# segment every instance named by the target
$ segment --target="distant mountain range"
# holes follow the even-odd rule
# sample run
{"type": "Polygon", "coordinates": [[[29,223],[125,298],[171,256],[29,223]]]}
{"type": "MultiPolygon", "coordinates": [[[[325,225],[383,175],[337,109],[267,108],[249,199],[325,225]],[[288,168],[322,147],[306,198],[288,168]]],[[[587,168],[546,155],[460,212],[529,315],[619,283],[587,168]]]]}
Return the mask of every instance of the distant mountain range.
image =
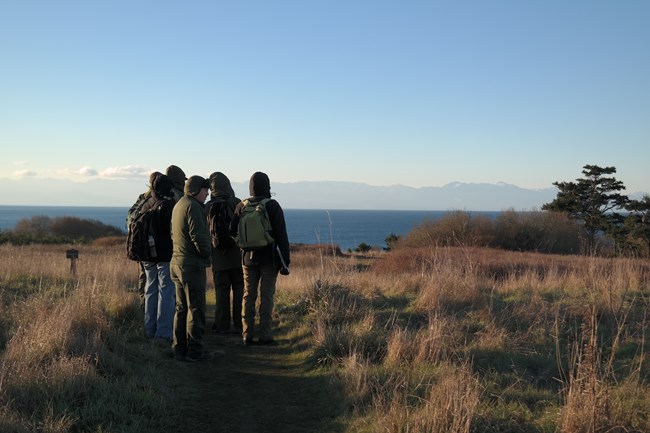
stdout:
{"type": "Polygon", "coordinates": [[[441,187],[427,187],[417,188],[400,185],[388,186],[374,186],[361,183],[347,182],[321,181],[272,184],[272,190],[277,193],[277,199],[287,208],[364,209],[401,210],[481,210],[496,211],[509,208],[522,209],[538,208],[555,197],[557,193],[556,187],[540,190],[529,190],[506,184],[478,184],[454,182],[441,187]]]}
{"type": "MultiPolygon", "coordinates": [[[[539,209],[545,203],[552,201],[557,196],[557,189],[553,187],[542,189],[527,189],[504,183],[491,184],[454,182],[440,187],[377,186],[354,182],[326,181],[302,181],[290,183],[272,183],[272,192],[284,208],[293,209],[436,210],[500,211],[505,209],[526,210],[539,209]]],[[[63,180],[26,178],[19,180],[0,178],[0,204],[17,205],[112,206],[130,206],[147,187],[145,179],[129,180],[117,180],[95,179],[83,183],[63,180]]],[[[240,198],[248,197],[248,182],[232,182],[233,189],[240,198]]],[[[643,192],[627,193],[632,198],[641,198],[643,192]]]]}

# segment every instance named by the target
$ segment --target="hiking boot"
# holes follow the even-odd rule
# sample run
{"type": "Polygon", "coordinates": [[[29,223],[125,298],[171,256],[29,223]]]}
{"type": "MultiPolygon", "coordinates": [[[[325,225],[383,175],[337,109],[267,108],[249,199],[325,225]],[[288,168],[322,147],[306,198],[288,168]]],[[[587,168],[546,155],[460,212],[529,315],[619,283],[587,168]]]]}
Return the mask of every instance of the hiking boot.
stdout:
{"type": "Polygon", "coordinates": [[[259,339],[258,343],[259,345],[272,346],[277,346],[277,341],[272,338],[268,338],[264,339],[259,339]]]}
{"type": "Polygon", "coordinates": [[[243,344],[247,346],[250,346],[254,344],[254,342],[253,338],[246,338],[243,340],[243,344]]]}

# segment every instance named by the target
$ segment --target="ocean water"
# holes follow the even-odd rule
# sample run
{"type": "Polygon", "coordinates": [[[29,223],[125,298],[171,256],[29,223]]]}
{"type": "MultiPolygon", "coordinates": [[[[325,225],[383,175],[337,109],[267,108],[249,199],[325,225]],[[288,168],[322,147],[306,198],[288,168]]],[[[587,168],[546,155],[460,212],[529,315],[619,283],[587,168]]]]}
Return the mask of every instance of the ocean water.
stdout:
{"type": "MultiPolygon", "coordinates": [[[[410,211],[358,210],[318,210],[284,209],[289,239],[291,243],[315,244],[320,243],[336,244],[343,250],[356,247],[362,242],[373,246],[386,247],[385,240],[390,234],[405,235],[417,225],[427,220],[436,220],[447,214],[447,211],[410,211]]],[[[20,219],[43,215],[51,217],[68,216],[97,220],[124,230],[127,207],[17,206],[0,206],[0,230],[12,229],[20,219]]],[[[499,212],[473,212],[473,214],[483,214],[495,217],[499,212]]]]}

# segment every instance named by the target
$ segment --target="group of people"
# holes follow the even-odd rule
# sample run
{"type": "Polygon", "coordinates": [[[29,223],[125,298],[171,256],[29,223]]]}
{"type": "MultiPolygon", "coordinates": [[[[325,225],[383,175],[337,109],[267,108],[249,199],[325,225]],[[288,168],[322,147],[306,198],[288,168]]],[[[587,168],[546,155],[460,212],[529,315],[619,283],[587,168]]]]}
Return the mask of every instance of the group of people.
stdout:
{"type": "Polygon", "coordinates": [[[213,172],[208,179],[198,175],[187,177],[181,168],[171,164],[164,173],[151,173],[148,191],[140,195],[132,208],[141,213],[154,209],[153,225],[156,253],[156,261],[140,262],[140,291],[144,309],[144,328],[146,336],[171,345],[175,359],[190,362],[212,359],[214,354],[204,349],[203,338],[206,328],[206,268],[211,266],[216,295],[215,318],[212,328],[216,333],[240,335],[244,344],[274,345],[272,322],[276,281],[280,268],[287,268],[290,262],[289,244],[283,211],[279,203],[271,198],[270,180],[265,173],[257,172],[250,177],[250,198],[242,202],[235,194],[228,177],[220,172],[213,172]],[[246,203],[264,201],[270,223],[273,242],[260,249],[241,249],[234,240],[238,235],[239,220],[246,203]],[[228,222],[227,234],[233,241],[227,246],[214,247],[216,234],[208,227],[211,206],[221,206],[227,210],[228,222]],[[256,328],[256,305],[258,293],[260,298],[259,313],[259,328],[256,328]]]}

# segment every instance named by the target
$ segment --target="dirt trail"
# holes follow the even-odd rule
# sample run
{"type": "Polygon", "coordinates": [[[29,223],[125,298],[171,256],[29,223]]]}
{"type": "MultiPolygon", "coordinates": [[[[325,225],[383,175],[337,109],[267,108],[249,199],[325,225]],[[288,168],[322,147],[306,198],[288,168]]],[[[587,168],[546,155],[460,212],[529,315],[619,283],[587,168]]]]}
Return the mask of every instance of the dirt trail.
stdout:
{"type": "MultiPolygon", "coordinates": [[[[240,432],[244,433],[343,432],[345,427],[341,424],[342,404],[327,375],[309,368],[291,342],[284,339],[280,329],[277,346],[243,346],[240,337],[217,335],[207,330],[204,340],[206,350],[224,350],[224,354],[211,361],[193,363],[181,362],[170,359],[161,366],[173,376],[176,405],[182,408],[182,414],[176,414],[183,424],[178,426],[177,432],[240,432]]],[[[208,329],[213,321],[208,317],[208,329]]],[[[208,312],[214,307],[208,305],[208,312]]]]}

